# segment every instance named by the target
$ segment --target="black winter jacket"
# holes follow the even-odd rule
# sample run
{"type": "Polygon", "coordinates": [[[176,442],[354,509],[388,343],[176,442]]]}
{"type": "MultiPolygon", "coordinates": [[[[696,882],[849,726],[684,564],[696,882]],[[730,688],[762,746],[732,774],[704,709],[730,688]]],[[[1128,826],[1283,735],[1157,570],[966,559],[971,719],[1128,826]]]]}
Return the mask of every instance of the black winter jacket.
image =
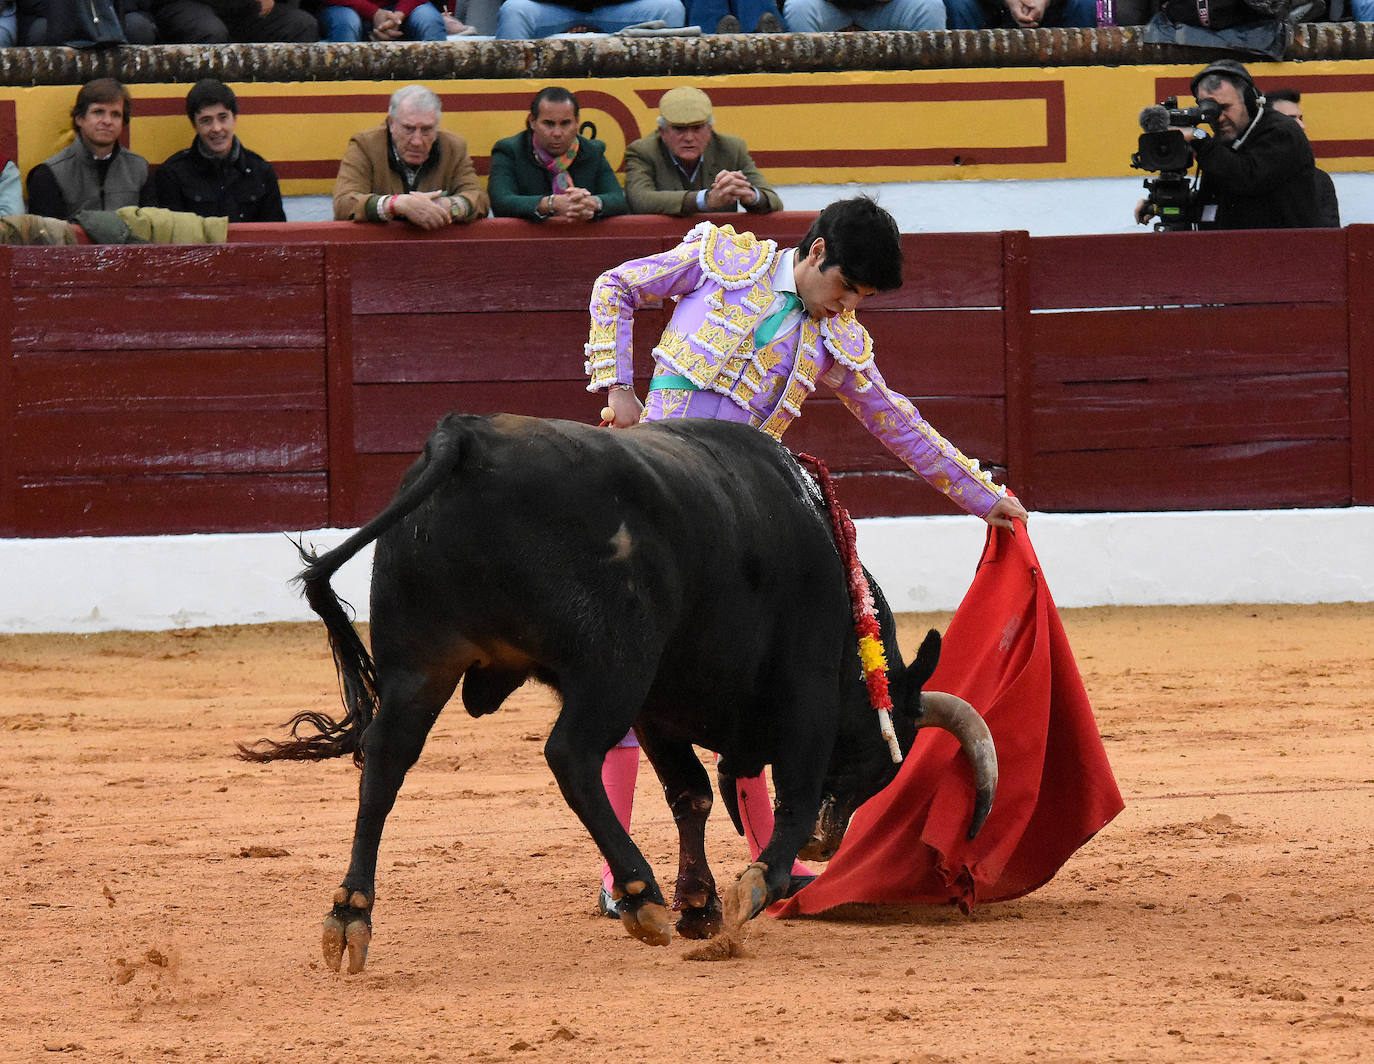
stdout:
{"type": "Polygon", "coordinates": [[[1216,204],[1215,219],[1200,223],[1203,229],[1294,228],[1315,228],[1323,225],[1317,197],[1314,157],[1305,133],[1291,117],[1263,108],[1236,148],[1218,143],[1212,138],[1192,142],[1201,173],[1200,201],[1203,205],[1216,204]]]}
{"type": "Polygon", "coordinates": [[[189,147],[171,156],[155,171],[154,182],[157,205],[170,209],[192,212],[205,217],[227,216],[230,222],[265,222],[286,220],[276,175],[272,165],[260,156],[243,147],[236,137],[233,150],[227,159],[210,158],[199,150],[197,137],[189,147]]]}

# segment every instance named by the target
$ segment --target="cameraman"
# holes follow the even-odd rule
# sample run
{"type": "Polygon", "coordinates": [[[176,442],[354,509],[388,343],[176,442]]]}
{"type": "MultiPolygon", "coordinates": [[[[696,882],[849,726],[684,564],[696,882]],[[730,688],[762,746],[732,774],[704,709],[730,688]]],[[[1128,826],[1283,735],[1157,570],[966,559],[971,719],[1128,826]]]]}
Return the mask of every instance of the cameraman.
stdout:
{"type": "MultiPolygon", "coordinates": [[[[1315,165],[1312,150],[1301,127],[1292,118],[1265,107],[1265,100],[1243,65],[1233,60],[1218,60],[1193,77],[1190,89],[1199,103],[1211,99],[1220,107],[1220,115],[1212,122],[1214,137],[1199,127],[1184,127],[1179,131],[1189,141],[1201,175],[1194,216],[1200,229],[1289,228],[1318,228],[1322,224],[1315,186],[1315,165]]],[[[1144,223],[1144,202],[1136,208],[1137,221],[1144,223]]]]}

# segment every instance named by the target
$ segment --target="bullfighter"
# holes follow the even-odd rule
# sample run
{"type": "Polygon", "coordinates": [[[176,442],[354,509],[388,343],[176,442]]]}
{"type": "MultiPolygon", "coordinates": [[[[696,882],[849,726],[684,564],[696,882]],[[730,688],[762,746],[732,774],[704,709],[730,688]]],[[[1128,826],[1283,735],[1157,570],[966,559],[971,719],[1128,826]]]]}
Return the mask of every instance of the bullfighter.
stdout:
{"type": "MultiPolygon", "coordinates": [[[[604,420],[620,429],[642,420],[694,417],[746,422],[779,439],[819,382],[833,389],[847,409],[904,463],[966,511],[1000,528],[1029,516],[1019,502],[929,425],[908,398],[889,389],[876,365],[872,340],[854,313],[865,298],[901,286],[901,235],[893,218],[867,196],[833,202],[819,214],[799,248],[779,250],[774,242],[707,222],[699,223],[673,250],[624,263],[600,275],[592,290],[590,338],[585,350],[590,392],[608,392],[604,420]],[[673,297],[679,302],[653,353],[654,368],[644,406],[635,395],[631,347],[633,316],[639,306],[673,297]]],[[[623,825],[628,829],[640,756],[633,732],[607,754],[602,781],[623,825]]],[[[771,836],[774,817],[763,775],[738,781],[740,821],[755,860],[771,836]]],[[[599,907],[606,916],[618,916],[609,869],[604,868],[599,907]]],[[[799,864],[793,867],[793,891],[812,879],[809,869],[799,864]]]]}

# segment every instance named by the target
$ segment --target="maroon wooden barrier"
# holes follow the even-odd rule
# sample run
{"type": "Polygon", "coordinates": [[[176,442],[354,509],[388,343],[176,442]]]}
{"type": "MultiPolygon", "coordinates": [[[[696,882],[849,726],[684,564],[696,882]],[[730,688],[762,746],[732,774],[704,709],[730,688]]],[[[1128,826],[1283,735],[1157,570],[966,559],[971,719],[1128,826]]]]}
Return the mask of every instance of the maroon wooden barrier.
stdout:
{"type": "MultiPolygon", "coordinates": [[[[582,348],[590,283],[608,265],[672,245],[690,224],[680,219],[631,216],[577,231],[502,219],[433,234],[351,223],[231,227],[231,244],[217,247],[0,248],[0,536],[34,536],[288,529],[359,524],[383,504],[438,417],[449,411],[513,411],[593,422],[602,402],[585,391],[582,348]]],[[[1369,504],[1374,501],[1374,226],[1339,231],[1142,235],[1033,239],[1022,233],[906,236],[906,285],[868,300],[863,311],[887,379],[963,450],[1000,469],[1029,506],[1047,511],[1369,504]]],[[[786,440],[827,460],[856,516],[953,511],[861,430],[836,399],[821,391],[786,440]]],[[[731,221],[795,243],[811,216],[786,213],[731,221]]],[[[640,314],[634,344],[641,380],[664,316],[640,314]]]]}
{"type": "Polygon", "coordinates": [[[1121,509],[1134,510],[1347,505],[1352,497],[1345,231],[1323,230],[1282,233],[1188,233],[1032,240],[1030,327],[1034,357],[1032,455],[1027,492],[1040,508],[1059,510],[1121,509]]]}

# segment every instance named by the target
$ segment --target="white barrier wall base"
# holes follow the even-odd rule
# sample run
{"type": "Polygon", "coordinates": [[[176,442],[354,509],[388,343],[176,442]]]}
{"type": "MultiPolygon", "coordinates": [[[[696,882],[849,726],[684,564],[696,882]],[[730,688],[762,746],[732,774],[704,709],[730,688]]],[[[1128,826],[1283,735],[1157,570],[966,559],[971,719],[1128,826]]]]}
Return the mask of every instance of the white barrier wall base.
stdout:
{"type": "MultiPolygon", "coordinates": [[[[1374,602],[1374,507],[1345,509],[1033,515],[1029,529],[1050,590],[1060,606],[1258,603],[1374,602]]],[[[301,566],[290,534],[262,534],[0,540],[0,633],[89,632],[315,620],[313,614],[289,583],[301,566]]],[[[866,519],[858,523],[860,553],[896,611],[948,610],[958,605],[971,580],[986,536],[983,524],[968,517],[866,519]]],[[[371,549],[349,562],[334,578],[334,587],[366,620],[371,549]]],[[[302,533],[305,543],[322,552],[342,542],[350,530],[321,530],[302,533]]]]}

